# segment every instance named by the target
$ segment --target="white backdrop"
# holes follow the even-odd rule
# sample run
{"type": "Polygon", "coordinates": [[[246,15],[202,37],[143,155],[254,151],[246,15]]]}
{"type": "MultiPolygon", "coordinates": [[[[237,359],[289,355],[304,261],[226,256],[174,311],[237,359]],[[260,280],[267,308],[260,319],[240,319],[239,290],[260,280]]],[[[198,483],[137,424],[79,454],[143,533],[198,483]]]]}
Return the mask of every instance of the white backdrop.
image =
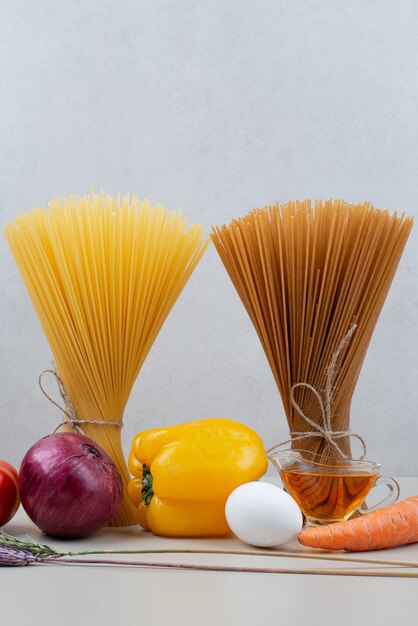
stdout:
{"type": "MultiPolygon", "coordinates": [[[[0,9],[0,207],[2,224],[18,212],[48,202],[52,196],[88,192],[91,186],[112,193],[128,191],[183,211],[190,219],[202,222],[206,229],[265,204],[292,199],[340,197],[353,202],[371,200],[376,206],[418,215],[418,3],[414,0],[337,2],[333,0],[209,1],[67,0],[2,0],[0,9]]],[[[223,416],[246,422],[260,433],[267,446],[286,437],[286,424],[279,395],[255,333],[212,245],[167,321],[137,381],[126,412],[125,445],[127,451],[133,434],[144,428],[204,417],[223,416]]],[[[352,427],[367,437],[369,457],[381,461],[389,472],[399,475],[418,475],[418,250],[418,226],[411,237],[374,336],[361,376],[352,406],[352,427]]],[[[38,373],[50,364],[49,348],[2,235],[0,248],[0,457],[18,465],[27,448],[60,421],[58,413],[37,390],[38,373]]]]}

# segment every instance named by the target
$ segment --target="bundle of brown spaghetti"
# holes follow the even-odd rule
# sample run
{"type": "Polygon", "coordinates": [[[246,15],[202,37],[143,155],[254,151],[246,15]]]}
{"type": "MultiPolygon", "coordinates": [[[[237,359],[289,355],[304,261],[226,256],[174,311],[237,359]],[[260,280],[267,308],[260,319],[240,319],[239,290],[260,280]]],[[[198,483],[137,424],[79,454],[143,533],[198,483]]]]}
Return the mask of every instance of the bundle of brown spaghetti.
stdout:
{"type": "MultiPolygon", "coordinates": [[[[207,245],[200,225],[193,224],[187,230],[187,221],[179,213],[169,212],[161,205],[153,207],[146,201],[141,203],[136,196],[112,197],[92,194],[84,197],[52,200],[48,208],[39,208],[22,214],[6,226],[5,235],[50,345],[58,373],[83,432],[104,448],[114,459],[122,476],[125,493],[129,477],[121,446],[121,424],[124,410],[134,382],[149,351],[168,314],[200,259],[207,245]]],[[[129,498],[125,497],[121,509],[113,521],[113,525],[127,525],[136,521],[134,510],[129,498]]]]}
{"type": "MultiPolygon", "coordinates": [[[[290,400],[292,387],[296,403],[310,420],[322,427],[324,415],[317,396],[312,391],[312,386],[322,397],[327,384],[327,372],[333,357],[349,331],[352,335],[339,356],[334,372],[330,421],[332,431],[342,433],[349,430],[349,413],[352,396],[370,340],[413,223],[412,218],[379,210],[367,203],[354,205],[339,201],[317,201],[314,206],[307,200],[253,210],[242,218],[233,220],[228,226],[214,227],[211,236],[223,263],[257,331],[281,395],[291,433],[310,433],[315,431],[290,400]]],[[[308,449],[325,457],[330,455],[329,441],[321,436],[293,436],[292,447],[308,449]]],[[[341,436],[338,445],[345,454],[351,454],[349,436],[341,436]]]]}

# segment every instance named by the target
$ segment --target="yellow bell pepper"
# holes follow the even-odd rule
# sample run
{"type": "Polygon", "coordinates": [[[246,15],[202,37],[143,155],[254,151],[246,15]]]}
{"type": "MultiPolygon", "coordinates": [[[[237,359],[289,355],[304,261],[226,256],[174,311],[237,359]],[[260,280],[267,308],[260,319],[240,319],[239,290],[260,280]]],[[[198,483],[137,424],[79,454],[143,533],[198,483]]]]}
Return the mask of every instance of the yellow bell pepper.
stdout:
{"type": "Polygon", "coordinates": [[[129,469],[133,477],[128,486],[128,492],[137,508],[137,519],[142,527],[163,536],[205,536],[224,535],[230,532],[225,516],[225,504],[230,493],[241,484],[260,478],[267,471],[267,457],[260,437],[248,427],[232,420],[216,418],[191,422],[171,427],[142,431],[134,438],[128,464],[129,469]]]}

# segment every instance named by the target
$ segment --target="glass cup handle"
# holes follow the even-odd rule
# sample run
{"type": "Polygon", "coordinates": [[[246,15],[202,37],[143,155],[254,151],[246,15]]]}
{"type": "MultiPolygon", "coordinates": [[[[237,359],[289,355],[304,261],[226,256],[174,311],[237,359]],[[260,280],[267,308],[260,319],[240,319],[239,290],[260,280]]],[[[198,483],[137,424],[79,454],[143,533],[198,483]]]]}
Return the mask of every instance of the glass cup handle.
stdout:
{"type": "Polygon", "coordinates": [[[375,482],[372,488],[379,486],[387,486],[389,490],[388,495],[372,507],[368,508],[366,506],[363,510],[361,507],[356,511],[363,515],[392,504],[396,502],[399,497],[400,493],[400,489],[399,485],[396,480],[390,477],[383,476],[379,476],[375,482]]]}

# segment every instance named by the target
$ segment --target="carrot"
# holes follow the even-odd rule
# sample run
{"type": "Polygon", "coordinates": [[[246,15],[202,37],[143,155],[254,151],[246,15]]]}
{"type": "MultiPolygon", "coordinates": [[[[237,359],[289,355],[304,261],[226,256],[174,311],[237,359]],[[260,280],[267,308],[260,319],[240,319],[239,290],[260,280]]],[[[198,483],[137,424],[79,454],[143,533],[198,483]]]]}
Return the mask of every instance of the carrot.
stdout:
{"type": "Polygon", "coordinates": [[[383,549],[418,542],[418,495],[400,502],[351,520],[331,524],[327,526],[313,527],[303,529],[298,537],[300,543],[310,547],[330,550],[365,551],[383,549]]]}

